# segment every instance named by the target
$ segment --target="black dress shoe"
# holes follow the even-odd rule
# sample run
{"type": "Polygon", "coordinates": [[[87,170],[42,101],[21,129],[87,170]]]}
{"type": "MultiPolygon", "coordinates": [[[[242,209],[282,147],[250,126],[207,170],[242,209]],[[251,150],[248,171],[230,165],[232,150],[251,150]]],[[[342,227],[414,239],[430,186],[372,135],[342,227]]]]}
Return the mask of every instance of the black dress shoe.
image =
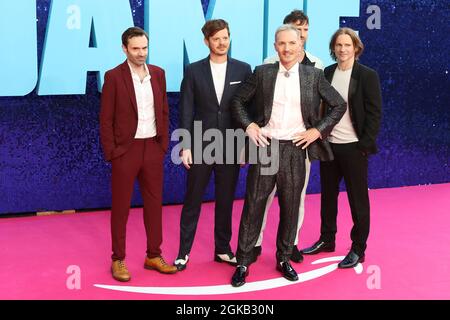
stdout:
{"type": "Polygon", "coordinates": [[[252,263],[256,262],[258,258],[261,254],[262,250],[262,247],[260,246],[255,246],[252,251],[252,263]]]}
{"type": "Polygon", "coordinates": [[[308,255],[311,255],[316,254],[322,252],[334,252],[335,250],[335,244],[333,243],[329,243],[319,240],[312,246],[301,250],[301,253],[308,255]]]}
{"type": "Polygon", "coordinates": [[[189,260],[189,255],[185,255],[184,257],[177,257],[177,259],[175,260],[173,265],[177,268],[178,271],[182,271],[186,269],[187,264],[189,260]]]}
{"type": "Polygon", "coordinates": [[[293,249],[292,253],[290,257],[290,260],[297,263],[301,263],[303,261],[303,257],[300,251],[299,251],[297,246],[294,246],[293,249]]]}
{"type": "Polygon", "coordinates": [[[245,279],[247,275],[248,277],[249,272],[248,267],[243,266],[239,265],[236,269],[236,270],[232,277],[231,281],[231,285],[234,287],[239,287],[245,284],[245,279]]]}
{"type": "Polygon", "coordinates": [[[357,254],[352,250],[351,250],[343,260],[338,264],[338,268],[351,268],[355,266],[360,262],[362,263],[365,259],[365,255],[360,256],[357,254]]]}
{"type": "Polygon", "coordinates": [[[214,256],[214,261],[219,262],[224,262],[229,264],[235,266],[237,265],[237,261],[236,258],[232,252],[227,252],[229,253],[220,254],[216,253],[214,256]]]}
{"type": "Polygon", "coordinates": [[[298,280],[298,276],[296,272],[292,267],[288,261],[283,261],[285,262],[278,262],[277,265],[276,269],[281,272],[284,278],[291,281],[296,281],[298,280]]]}

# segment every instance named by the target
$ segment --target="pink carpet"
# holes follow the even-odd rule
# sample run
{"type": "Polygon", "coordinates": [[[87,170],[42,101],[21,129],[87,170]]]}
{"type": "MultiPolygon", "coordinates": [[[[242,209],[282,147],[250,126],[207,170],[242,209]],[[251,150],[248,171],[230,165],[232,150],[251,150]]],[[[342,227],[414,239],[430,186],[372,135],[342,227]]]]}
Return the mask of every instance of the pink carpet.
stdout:
{"type": "MultiPolygon", "coordinates": [[[[78,213],[70,215],[0,219],[0,242],[2,250],[0,292],[0,299],[229,299],[450,299],[450,184],[374,190],[370,192],[372,211],[372,222],[365,263],[349,270],[336,270],[336,262],[346,254],[350,246],[349,234],[351,226],[351,218],[346,195],[341,193],[336,252],[307,256],[302,264],[293,264],[301,279],[294,283],[283,279],[275,269],[275,242],[278,207],[276,200],[272,207],[263,244],[263,253],[257,263],[251,266],[247,284],[240,288],[232,288],[229,284],[234,267],[213,261],[213,203],[204,204],[190,261],[186,270],[173,275],[164,275],[142,268],[145,254],[145,240],[141,209],[133,209],[128,222],[127,263],[133,279],[127,283],[119,283],[110,277],[110,251],[109,212],[78,213]]],[[[180,206],[166,206],[164,210],[164,232],[163,255],[172,264],[178,249],[180,206]]],[[[319,215],[320,195],[307,195],[305,220],[300,235],[300,248],[312,244],[319,236],[319,215]]],[[[243,202],[236,201],[234,207],[234,230],[232,246],[236,248],[239,219],[243,202]]]]}

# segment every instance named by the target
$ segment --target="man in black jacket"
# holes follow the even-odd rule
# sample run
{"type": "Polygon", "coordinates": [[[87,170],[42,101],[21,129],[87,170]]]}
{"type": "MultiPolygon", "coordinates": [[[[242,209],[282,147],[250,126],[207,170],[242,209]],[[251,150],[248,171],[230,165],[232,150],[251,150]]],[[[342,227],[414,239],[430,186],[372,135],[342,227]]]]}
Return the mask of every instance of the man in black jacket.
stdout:
{"type": "Polygon", "coordinates": [[[338,268],[351,268],[359,262],[363,262],[365,257],[366,244],[369,233],[370,217],[370,208],[368,192],[368,156],[377,152],[376,139],[380,125],[382,99],[378,74],[373,70],[357,62],[364,49],[363,45],[356,32],[348,28],[341,28],[333,36],[330,43],[331,57],[338,62],[324,69],[326,78],[348,103],[348,109],[339,123],[335,126],[328,139],[334,154],[334,161],[321,162],[320,166],[321,186],[321,235],[319,240],[312,246],[301,251],[305,254],[315,254],[321,252],[331,252],[335,250],[335,241],[338,197],[340,181],[344,178],[351,210],[353,225],[351,232],[352,247],[346,257],[339,263],[338,268]]]}
{"type": "Polygon", "coordinates": [[[249,266],[253,261],[253,249],[260,233],[267,198],[276,184],[279,193],[280,219],[277,236],[276,267],[287,280],[295,281],[299,278],[289,262],[297,232],[298,212],[300,201],[300,191],[303,187],[305,178],[305,150],[306,148],[310,159],[330,160],[332,156],[331,150],[325,139],[335,124],[339,122],[346,109],[346,103],[338,93],[326,80],[322,71],[316,68],[299,64],[298,57],[301,43],[299,31],[293,25],[284,25],[277,29],[275,36],[275,48],[280,58],[280,63],[263,65],[256,68],[252,75],[238,90],[231,103],[233,116],[241,128],[245,129],[250,139],[258,148],[258,153],[271,143],[268,152],[272,162],[277,160],[279,171],[267,173],[265,164],[259,156],[256,163],[251,163],[248,173],[246,195],[240,225],[237,255],[238,265],[230,283],[234,286],[244,285],[249,266]],[[322,119],[319,118],[321,98],[332,107],[332,112],[322,119]]]}

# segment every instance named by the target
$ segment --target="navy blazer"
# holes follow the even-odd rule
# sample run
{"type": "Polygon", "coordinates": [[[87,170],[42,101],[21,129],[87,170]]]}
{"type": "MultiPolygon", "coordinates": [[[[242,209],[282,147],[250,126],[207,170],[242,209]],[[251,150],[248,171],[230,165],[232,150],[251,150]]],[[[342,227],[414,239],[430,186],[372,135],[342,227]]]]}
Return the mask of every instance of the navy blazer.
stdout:
{"type": "MultiPolygon", "coordinates": [[[[251,69],[250,65],[244,62],[228,57],[223,95],[220,104],[217,99],[209,60],[209,56],[204,59],[198,61],[191,64],[186,67],[180,91],[180,123],[179,127],[188,130],[193,138],[193,129],[194,121],[202,121],[202,135],[205,130],[213,128],[218,129],[225,135],[225,129],[235,129],[236,127],[232,119],[230,108],[230,102],[240,84],[244,82],[251,74],[251,69]]],[[[182,147],[186,148],[186,144],[182,147]]]]}

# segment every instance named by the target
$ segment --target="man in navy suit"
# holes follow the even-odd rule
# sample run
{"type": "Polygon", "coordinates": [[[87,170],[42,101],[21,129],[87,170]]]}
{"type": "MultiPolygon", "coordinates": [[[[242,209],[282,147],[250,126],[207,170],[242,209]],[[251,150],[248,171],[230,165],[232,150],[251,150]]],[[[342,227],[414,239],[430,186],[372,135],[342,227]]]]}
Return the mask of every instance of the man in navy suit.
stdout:
{"type": "Polygon", "coordinates": [[[201,208],[202,198],[211,176],[214,170],[216,197],[214,234],[215,246],[214,261],[236,264],[236,259],[230,247],[231,234],[232,208],[240,167],[237,158],[237,150],[233,147],[226,148],[226,143],[221,144],[221,148],[214,156],[214,162],[203,158],[203,152],[208,145],[198,137],[194,137],[194,126],[201,126],[202,137],[206,130],[220,131],[220,135],[225,138],[227,129],[234,130],[230,109],[230,101],[239,85],[251,75],[251,69],[248,64],[229,57],[230,35],[228,23],[221,19],[206,21],[202,29],[204,40],[210,51],[209,56],[187,66],[181,86],[180,109],[180,127],[188,131],[191,137],[190,141],[183,141],[183,148],[181,154],[183,164],[188,171],[186,195],[181,215],[180,230],[180,245],[177,258],[174,263],[178,270],[185,270],[193,243],[201,208]],[[230,160],[229,153],[235,154],[231,162],[225,160],[230,160]]]}

